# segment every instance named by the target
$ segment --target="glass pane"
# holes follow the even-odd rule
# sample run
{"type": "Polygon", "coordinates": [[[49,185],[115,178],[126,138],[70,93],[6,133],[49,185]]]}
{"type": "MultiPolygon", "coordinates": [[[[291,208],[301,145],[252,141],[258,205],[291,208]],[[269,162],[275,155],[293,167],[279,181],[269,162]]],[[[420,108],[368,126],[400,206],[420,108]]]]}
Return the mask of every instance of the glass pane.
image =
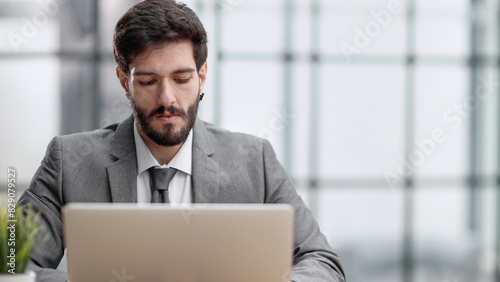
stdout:
{"type": "Polygon", "coordinates": [[[215,97],[215,78],[216,80],[215,72],[219,64],[217,53],[218,51],[214,45],[216,31],[215,30],[215,17],[214,4],[209,1],[200,1],[196,0],[195,3],[189,6],[195,10],[203,24],[208,36],[208,56],[207,60],[208,66],[208,74],[204,89],[205,94],[203,101],[200,103],[198,115],[202,120],[213,123],[215,122],[216,101],[215,97]],[[197,5],[198,1],[202,3],[202,6],[197,5]]]}
{"type": "Polygon", "coordinates": [[[291,24],[292,32],[291,38],[292,42],[292,50],[295,52],[308,53],[311,49],[311,17],[309,9],[296,9],[292,16],[291,24]]]}
{"type": "Polygon", "coordinates": [[[95,14],[96,7],[94,5],[95,1],[82,1],[72,0],[60,6],[60,12],[59,12],[61,23],[61,46],[62,50],[70,53],[87,52],[94,50],[96,25],[95,14]]]}
{"type": "MultiPolygon", "coordinates": [[[[214,2],[216,8],[220,11],[224,19],[228,15],[234,12],[244,11],[265,12],[263,11],[277,13],[283,12],[284,2],[286,0],[274,0],[276,1],[260,0],[247,1],[241,0],[208,0],[214,2]]],[[[252,20],[252,24],[256,23],[252,20]]]]}
{"type": "Polygon", "coordinates": [[[478,255],[479,258],[477,267],[474,271],[477,277],[476,281],[485,282],[493,282],[495,277],[495,264],[497,255],[497,249],[496,245],[500,242],[496,230],[498,222],[497,213],[498,198],[497,197],[498,188],[492,187],[484,187],[478,191],[478,201],[476,206],[477,212],[478,228],[476,232],[478,255]]]}
{"type": "Polygon", "coordinates": [[[469,100],[466,96],[469,90],[468,71],[465,67],[453,66],[447,67],[417,66],[415,74],[415,138],[414,147],[408,161],[415,170],[417,176],[424,177],[437,177],[441,176],[462,177],[466,175],[468,152],[468,142],[467,135],[470,124],[470,115],[474,109],[469,106],[469,100]]]}
{"type": "Polygon", "coordinates": [[[283,13],[270,12],[266,11],[245,11],[242,7],[224,15],[222,30],[222,49],[227,52],[249,52],[253,53],[266,52],[280,52],[283,48],[284,37],[283,36],[283,13]]]}
{"type": "Polygon", "coordinates": [[[469,26],[466,18],[443,18],[427,18],[417,17],[415,29],[415,51],[418,56],[426,55],[455,56],[464,56],[468,55],[469,49],[469,26]]]}
{"type": "Polygon", "coordinates": [[[96,116],[96,90],[94,87],[94,70],[93,66],[90,62],[77,60],[63,60],[61,68],[61,87],[62,91],[61,100],[61,134],[67,134],[92,130],[96,128],[94,120],[96,116]]]}
{"type": "Polygon", "coordinates": [[[18,53],[29,52],[46,53],[57,52],[60,48],[60,24],[58,19],[50,18],[41,12],[39,10],[34,18],[26,18],[28,17],[18,18],[10,17],[4,18],[0,17],[0,34],[3,38],[0,42],[0,52],[11,53],[18,53]]]}
{"type": "Polygon", "coordinates": [[[113,62],[106,62],[101,64],[100,74],[100,81],[102,97],[101,100],[101,113],[100,128],[122,121],[131,115],[131,109],[129,101],[125,96],[125,93],[119,82],[118,78],[116,76],[115,68],[116,64],[113,62]]]}
{"type": "Polygon", "coordinates": [[[134,0],[123,0],[119,1],[113,0],[99,0],[100,16],[100,28],[101,46],[101,50],[106,53],[112,54],[112,42],[114,30],[116,24],[120,18],[128,9],[140,1],[134,0]]]}
{"type": "MultiPolygon", "coordinates": [[[[481,240],[477,240],[474,233],[468,229],[469,204],[468,191],[465,187],[454,187],[452,188],[420,188],[415,190],[415,260],[416,264],[415,273],[415,281],[421,282],[434,281],[473,281],[491,281],[491,276],[484,272],[484,268],[488,266],[488,258],[481,240]]],[[[485,193],[482,197],[487,196],[485,193]]]]}
{"type": "Polygon", "coordinates": [[[396,14],[388,12],[387,10],[377,11],[370,11],[348,14],[324,13],[321,19],[321,52],[328,54],[341,54],[347,57],[359,55],[375,54],[394,55],[404,55],[406,47],[406,18],[401,8],[396,14]]]}
{"type": "Polygon", "coordinates": [[[341,188],[337,187],[333,189],[322,188],[319,193],[319,212],[318,219],[322,230],[333,248],[340,256],[349,281],[401,282],[401,265],[403,240],[402,236],[403,224],[403,197],[402,190],[341,188]]]}
{"type": "Polygon", "coordinates": [[[442,0],[438,1],[430,0],[416,0],[416,6],[418,9],[427,10],[431,9],[438,10],[463,10],[468,9],[471,1],[465,0],[442,0]]]}
{"type": "Polygon", "coordinates": [[[477,35],[478,39],[476,44],[480,54],[488,56],[499,56],[499,47],[498,49],[499,42],[498,38],[499,33],[498,18],[498,12],[500,8],[500,4],[498,1],[491,0],[483,2],[481,1],[476,2],[477,9],[482,16],[474,18],[478,21],[479,30],[477,35]]]}
{"type": "Polygon", "coordinates": [[[389,6],[395,5],[405,7],[407,0],[368,0],[370,1],[364,0],[320,0],[321,4],[327,7],[331,7],[342,10],[342,9],[346,9],[346,10],[355,8],[356,9],[385,9],[389,6]]]}
{"type": "Polygon", "coordinates": [[[386,171],[396,170],[399,159],[403,154],[404,139],[405,71],[404,66],[372,66],[368,65],[354,66],[332,66],[323,66],[321,73],[321,96],[319,112],[320,132],[320,176],[328,178],[336,177],[345,178],[373,177],[378,178],[384,177],[386,171]]]}
{"type": "Polygon", "coordinates": [[[498,81],[498,71],[494,68],[488,68],[479,72],[479,76],[483,82],[479,84],[476,88],[479,94],[484,94],[484,95],[480,102],[481,104],[480,108],[478,108],[480,119],[478,126],[478,144],[477,148],[480,155],[479,165],[478,170],[480,175],[485,175],[492,176],[496,174],[497,168],[497,157],[496,153],[498,149],[499,118],[498,113],[498,88],[494,86],[494,83],[498,81]],[[491,89],[484,87],[486,81],[490,81],[493,80],[491,89]]]}
{"type": "Polygon", "coordinates": [[[309,172],[309,161],[310,155],[309,151],[310,141],[310,95],[307,94],[311,92],[310,83],[310,67],[309,63],[297,63],[293,65],[292,76],[292,84],[291,88],[293,93],[293,110],[291,114],[290,119],[293,131],[293,137],[291,141],[292,146],[292,155],[293,165],[291,168],[291,172],[294,177],[301,179],[307,179],[309,172]]]}
{"type": "MultiPolygon", "coordinates": [[[[0,64],[0,77],[4,78],[0,84],[0,96],[1,100],[0,119],[5,122],[0,123],[0,130],[2,134],[0,141],[0,166],[2,170],[10,166],[17,168],[18,172],[17,182],[21,188],[26,188],[45,154],[46,148],[52,137],[59,134],[60,108],[60,67],[58,59],[53,57],[43,58],[44,59],[16,60],[3,60],[0,64]]],[[[7,173],[0,173],[0,183],[7,183],[7,173]]]]}
{"type": "Polygon", "coordinates": [[[281,160],[282,160],[282,149],[284,130],[284,124],[286,121],[286,114],[284,111],[282,83],[283,79],[282,68],[279,63],[267,62],[224,62],[222,65],[222,102],[222,127],[234,131],[249,133],[255,135],[268,139],[272,144],[281,160]]]}

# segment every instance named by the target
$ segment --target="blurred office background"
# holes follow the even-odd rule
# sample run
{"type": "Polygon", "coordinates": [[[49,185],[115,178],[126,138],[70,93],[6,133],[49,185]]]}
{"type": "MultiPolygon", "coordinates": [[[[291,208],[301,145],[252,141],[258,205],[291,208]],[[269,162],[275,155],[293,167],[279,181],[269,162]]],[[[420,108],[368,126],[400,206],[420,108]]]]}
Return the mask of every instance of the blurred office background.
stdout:
{"type": "MultiPolygon", "coordinates": [[[[500,282],[499,269],[500,154],[499,135],[499,3],[495,0],[190,0],[184,2],[197,11],[209,34],[209,78],[199,116],[231,130],[245,132],[269,139],[305,201],[317,217],[328,240],[341,257],[350,282],[380,281],[429,282],[500,282]]],[[[17,167],[20,190],[27,187],[44,154],[46,146],[53,136],[95,129],[122,120],[131,112],[115,75],[112,53],[112,36],[115,22],[136,1],[114,0],[0,0],[0,168],[17,167]]],[[[1,173],[0,186],[5,192],[7,173],[1,173]]]]}

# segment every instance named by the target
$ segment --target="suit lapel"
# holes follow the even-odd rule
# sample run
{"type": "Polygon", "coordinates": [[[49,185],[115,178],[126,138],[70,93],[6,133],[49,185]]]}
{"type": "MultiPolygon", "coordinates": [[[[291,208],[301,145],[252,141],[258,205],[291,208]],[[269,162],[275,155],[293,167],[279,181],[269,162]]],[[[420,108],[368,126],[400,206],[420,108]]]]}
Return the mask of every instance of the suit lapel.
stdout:
{"type": "Polygon", "coordinates": [[[137,162],[134,137],[133,132],[134,120],[132,115],[130,117],[118,125],[115,135],[114,140],[112,141],[110,154],[118,160],[107,167],[109,186],[110,186],[112,202],[137,202],[137,162]]]}
{"type": "Polygon", "coordinates": [[[212,145],[212,140],[206,129],[204,124],[201,120],[197,119],[195,123],[193,137],[192,183],[193,197],[193,203],[216,203],[218,198],[219,186],[219,180],[220,176],[219,171],[219,164],[212,159],[213,152],[212,145]]]}

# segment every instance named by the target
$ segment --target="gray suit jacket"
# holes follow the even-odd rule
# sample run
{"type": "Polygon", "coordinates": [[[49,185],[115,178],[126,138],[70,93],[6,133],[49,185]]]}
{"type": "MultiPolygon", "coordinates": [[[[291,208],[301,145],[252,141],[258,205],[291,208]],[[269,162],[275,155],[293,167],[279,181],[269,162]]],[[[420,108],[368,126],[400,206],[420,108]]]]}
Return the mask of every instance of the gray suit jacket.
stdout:
{"type": "MultiPolygon", "coordinates": [[[[198,119],[194,125],[193,146],[192,179],[193,199],[195,203],[289,203],[295,208],[294,261],[292,281],[344,281],[344,274],[338,258],[327,243],[311,213],[298,195],[282,167],[279,163],[269,142],[249,135],[228,132],[198,119]]],[[[134,118],[130,117],[121,123],[99,130],[54,138],[49,145],[46,154],[29,187],[21,196],[20,204],[25,205],[30,202],[35,209],[42,212],[42,222],[50,233],[50,239],[36,248],[32,256],[31,268],[37,271],[38,281],[65,281],[68,275],[51,269],[57,267],[63,255],[61,208],[65,204],[73,202],[137,202],[136,181],[137,174],[136,153],[133,132],[134,118]]]]}

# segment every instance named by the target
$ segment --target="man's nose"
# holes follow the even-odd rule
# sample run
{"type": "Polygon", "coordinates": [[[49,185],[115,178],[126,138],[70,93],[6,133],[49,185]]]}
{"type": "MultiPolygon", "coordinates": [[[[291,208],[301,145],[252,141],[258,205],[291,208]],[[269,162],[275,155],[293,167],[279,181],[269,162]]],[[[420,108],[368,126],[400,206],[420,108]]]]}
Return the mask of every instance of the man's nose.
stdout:
{"type": "Polygon", "coordinates": [[[171,106],[169,105],[175,104],[176,100],[173,87],[167,82],[162,82],[159,90],[158,99],[158,103],[165,106],[171,106]]]}

